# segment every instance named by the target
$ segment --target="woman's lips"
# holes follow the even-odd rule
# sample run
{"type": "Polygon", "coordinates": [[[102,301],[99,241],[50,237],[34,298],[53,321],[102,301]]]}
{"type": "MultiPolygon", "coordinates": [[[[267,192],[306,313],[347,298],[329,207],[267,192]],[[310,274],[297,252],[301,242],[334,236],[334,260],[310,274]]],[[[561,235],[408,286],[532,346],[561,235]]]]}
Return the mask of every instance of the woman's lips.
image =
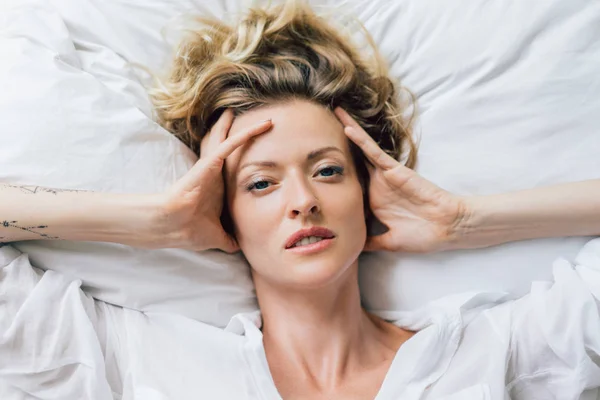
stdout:
{"type": "Polygon", "coordinates": [[[291,248],[301,240],[308,237],[314,236],[324,238],[331,238],[336,235],[330,230],[324,227],[312,226],[297,231],[287,239],[285,246],[286,250],[287,249],[291,248]]]}
{"type": "Polygon", "coordinates": [[[335,239],[335,237],[330,238],[325,238],[317,242],[301,246],[297,246],[286,249],[286,250],[297,254],[304,255],[308,255],[317,253],[322,251],[330,247],[335,239]]]}

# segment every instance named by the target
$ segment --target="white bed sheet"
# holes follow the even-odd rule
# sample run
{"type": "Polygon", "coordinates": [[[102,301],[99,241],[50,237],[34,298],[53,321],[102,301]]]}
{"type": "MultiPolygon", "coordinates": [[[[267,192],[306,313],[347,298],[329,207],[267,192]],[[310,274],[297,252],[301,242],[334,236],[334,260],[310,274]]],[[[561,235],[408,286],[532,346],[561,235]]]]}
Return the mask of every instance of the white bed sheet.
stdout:
{"type": "MultiPolygon", "coordinates": [[[[52,271],[43,272],[30,264],[27,256],[6,245],[0,251],[0,400],[116,400],[274,399],[279,398],[267,367],[260,333],[257,328],[259,313],[249,313],[233,318],[225,330],[180,315],[134,311],[93,300],[80,289],[81,282],[52,271]]],[[[600,340],[600,320],[597,302],[600,297],[600,238],[584,246],[573,264],[561,259],[554,266],[555,286],[550,282],[535,282],[528,297],[490,310],[490,307],[507,301],[505,293],[470,292],[444,298],[417,311],[382,313],[382,317],[416,330],[424,330],[403,354],[423,374],[407,379],[415,372],[402,363],[395,363],[378,399],[397,400],[399,392],[405,400],[432,399],[505,400],[504,375],[509,373],[511,395],[528,400],[539,391],[548,388],[536,378],[547,360],[557,381],[548,383],[572,400],[575,393],[586,392],[580,399],[596,398],[600,381],[600,340]],[[447,376],[437,379],[429,391],[430,378],[442,373],[447,366],[447,376]],[[495,343],[499,345],[490,354],[482,355],[483,349],[495,343]],[[481,367],[481,374],[470,371],[474,364],[481,367]]]]}
{"type": "MultiPolygon", "coordinates": [[[[417,131],[421,138],[418,172],[442,187],[463,195],[482,195],[582,179],[600,178],[600,96],[594,95],[600,91],[600,3],[587,0],[550,0],[545,2],[490,0],[442,2],[435,0],[353,0],[346,7],[362,20],[390,63],[392,75],[402,81],[418,98],[420,113],[417,131]]],[[[16,183],[117,192],[153,192],[163,190],[186,172],[195,160],[190,151],[151,119],[151,108],[140,81],[127,62],[139,62],[157,71],[171,55],[160,34],[165,25],[178,26],[171,18],[208,10],[218,15],[239,9],[242,0],[152,0],[141,2],[126,0],[8,0],[0,4],[15,6],[0,13],[0,168],[0,180],[16,183]]],[[[241,256],[212,252],[197,253],[173,249],[149,251],[108,243],[80,243],[56,241],[31,241],[13,244],[28,255],[35,266],[81,279],[86,290],[96,298],[110,303],[146,311],[176,313],[223,327],[235,312],[257,309],[248,267],[241,256]]],[[[362,256],[360,282],[365,306],[371,309],[412,309],[447,294],[469,290],[505,290],[523,295],[533,280],[551,278],[551,262],[559,256],[573,257],[588,237],[531,240],[484,249],[421,255],[378,253],[362,256]]]]}
{"type": "Polygon", "coordinates": [[[61,400],[90,399],[108,400],[113,397],[105,372],[105,363],[101,345],[105,341],[104,334],[106,327],[101,322],[93,299],[80,290],[81,281],[66,278],[63,274],[50,271],[45,272],[32,267],[27,256],[6,245],[0,251],[0,399],[7,400],[51,399],[61,400]]]}
{"type": "Polygon", "coordinates": [[[81,289],[81,281],[53,271],[44,271],[32,266],[27,255],[8,245],[0,248],[0,399],[5,400],[176,400],[203,398],[234,399],[236,393],[246,393],[252,382],[227,379],[227,375],[244,377],[247,364],[241,353],[244,337],[180,315],[160,313],[145,313],[108,304],[94,299],[81,289]]]}

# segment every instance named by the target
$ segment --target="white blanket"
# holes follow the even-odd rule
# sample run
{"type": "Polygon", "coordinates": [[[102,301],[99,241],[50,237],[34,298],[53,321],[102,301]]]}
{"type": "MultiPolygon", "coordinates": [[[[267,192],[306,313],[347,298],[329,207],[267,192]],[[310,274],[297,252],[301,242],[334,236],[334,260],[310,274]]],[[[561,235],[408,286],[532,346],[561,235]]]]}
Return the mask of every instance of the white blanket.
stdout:
{"type": "MultiPolygon", "coordinates": [[[[125,309],[94,300],[80,289],[81,282],[52,271],[43,272],[30,264],[27,256],[6,245],[0,249],[0,400],[44,399],[69,400],[84,399],[155,400],[178,399],[265,399],[264,393],[276,393],[264,357],[260,357],[262,346],[259,331],[253,327],[253,316],[234,317],[226,330],[174,314],[148,313],[125,309]]],[[[493,333],[471,337],[482,323],[501,328],[507,310],[520,307],[519,315],[535,315],[544,334],[553,337],[541,337],[532,330],[521,328],[514,332],[526,346],[519,349],[507,346],[507,355],[515,373],[535,371],[550,362],[549,353],[561,359],[561,376],[575,378],[568,382],[550,382],[564,393],[577,394],[597,396],[596,389],[600,380],[600,321],[598,306],[600,295],[600,239],[594,239],[582,250],[576,260],[574,270],[568,273],[564,261],[555,270],[556,285],[550,290],[550,282],[534,282],[531,296],[479,317],[457,318],[450,326],[464,325],[464,331],[451,341],[461,347],[444,357],[454,360],[460,368],[447,368],[447,379],[439,379],[429,391],[424,386],[418,394],[411,387],[401,388],[394,376],[389,377],[384,399],[397,399],[388,393],[402,393],[402,399],[439,399],[456,390],[457,382],[478,383],[450,398],[464,399],[460,395],[481,388],[486,388],[476,399],[504,399],[505,364],[484,361],[491,353],[481,349],[493,333]],[[486,364],[479,371],[499,371],[493,378],[497,388],[470,370],[477,362],[486,364]],[[539,342],[548,342],[549,351],[536,353],[541,346],[539,342]],[[475,357],[465,359],[465,353],[475,357]]],[[[473,309],[473,315],[504,300],[502,294],[466,293],[457,310],[473,309]],[[488,305],[467,300],[475,297],[485,299],[488,305]]],[[[531,384],[538,382],[537,390],[548,386],[536,380],[528,384],[516,379],[510,393],[517,393],[515,399],[530,399],[531,384]]],[[[391,312],[380,316],[413,328],[403,313],[391,312]]],[[[410,319],[423,321],[428,311],[436,309],[436,304],[418,311],[409,311],[410,319]]],[[[432,345],[427,344],[410,364],[427,356],[432,345]]],[[[439,302],[447,309],[454,299],[439,302]]],[[[403,364],[400,370],[413,371],[403,364]]],[[[505,344],[514,342],[511,335],[505,344]]]]}
{"type": "Polygon", "coordinates": [[[10,246],[0,247],[0,400],[103,400],[116,399],[157,400],[197,398],[198,388],[219,393],[220,398],[230,398],[227,393],[239,393],[248,382],[222,385],[226,376],[242,376],[246,366],[238,351],[245,337],[183,316],[161,313],[144,313],[111,305],[95,300],[81,289],[81,281],[50,270],[45,272],[31,265],[28,255],[21,253],[10,246]]]}
{"type": "Polygon", "coordinates": [[[64,278],[62,274],[51,271],[44,272],[31,266],[27,255],[21,254],[8,245],[0,249],[0,347],[0,399],[112,399],[111,390],[105,372],[105,362],[101,346],[104,327],[96,325],[100,320],[98,312],[102,307],[95,304],[93,299],[80,290],[81,281],[64,278]]]}

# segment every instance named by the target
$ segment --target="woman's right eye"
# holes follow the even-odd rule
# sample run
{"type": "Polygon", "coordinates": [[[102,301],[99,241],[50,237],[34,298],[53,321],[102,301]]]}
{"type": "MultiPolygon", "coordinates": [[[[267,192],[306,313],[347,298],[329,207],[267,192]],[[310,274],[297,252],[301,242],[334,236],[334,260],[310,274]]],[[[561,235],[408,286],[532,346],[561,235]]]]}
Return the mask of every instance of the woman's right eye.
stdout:
{"type": "Polygon", "coordinates": [[[268,181],[262,180],[258,180],[250,183],[246,188],[247,191],[257,190],[260,191],[268,188],[270,183],[268,181]]]}

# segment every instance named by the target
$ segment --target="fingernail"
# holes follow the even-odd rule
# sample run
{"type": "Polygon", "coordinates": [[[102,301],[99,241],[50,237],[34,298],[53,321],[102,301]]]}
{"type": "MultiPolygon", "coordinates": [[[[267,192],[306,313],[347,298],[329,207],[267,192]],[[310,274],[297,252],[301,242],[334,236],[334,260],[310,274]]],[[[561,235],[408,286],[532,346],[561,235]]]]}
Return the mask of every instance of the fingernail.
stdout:
{"type": "Polygon", "coordinates": [[[261,121],[261,123],[270,122],[272,122],[272,119],[271,118],[261,121]]]}

